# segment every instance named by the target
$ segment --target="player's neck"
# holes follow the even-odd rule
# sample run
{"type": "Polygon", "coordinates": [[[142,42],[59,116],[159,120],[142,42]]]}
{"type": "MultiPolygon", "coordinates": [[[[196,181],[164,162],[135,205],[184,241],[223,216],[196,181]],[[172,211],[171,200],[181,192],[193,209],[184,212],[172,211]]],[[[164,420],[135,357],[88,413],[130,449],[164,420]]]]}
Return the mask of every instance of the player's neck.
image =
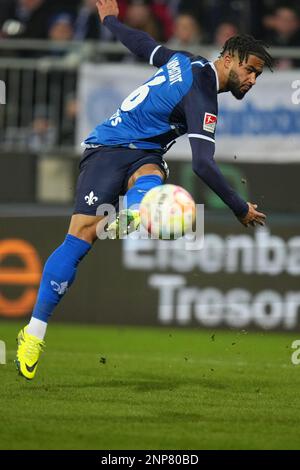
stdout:
{"type": "Polygon", "coordinates": [[[218,76],[219,84],[219,88],[218,93],[228,92],[227,86],[228,78],[226,75],[221,59],[216,59],[218,60],[214,61],[214,65],[218,76]]]}

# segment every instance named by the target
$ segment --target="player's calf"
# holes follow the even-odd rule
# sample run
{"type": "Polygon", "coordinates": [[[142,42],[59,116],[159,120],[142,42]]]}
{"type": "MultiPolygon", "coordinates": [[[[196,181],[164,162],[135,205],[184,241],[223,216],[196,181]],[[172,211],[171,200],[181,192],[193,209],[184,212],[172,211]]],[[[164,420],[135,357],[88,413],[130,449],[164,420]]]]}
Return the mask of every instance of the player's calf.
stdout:
{"type": "Polygon", "coordinates": [[[96,238],[96,227],[99,222],[100,217],[92,217],[81,215],[76,215],[72,217],[69,232],[64,241],[51,255],[45,264],[39,289],[37,299],[30,322],[18,335],[18,347],[16,361],[15,361],[20,374],[30,380],[34,377],[38,359],[44,345],[43,341],[46,333],[48,322],[55,308],[62,299],[75,280],[78,265],[92,247],[92,243],[96,238]]]}

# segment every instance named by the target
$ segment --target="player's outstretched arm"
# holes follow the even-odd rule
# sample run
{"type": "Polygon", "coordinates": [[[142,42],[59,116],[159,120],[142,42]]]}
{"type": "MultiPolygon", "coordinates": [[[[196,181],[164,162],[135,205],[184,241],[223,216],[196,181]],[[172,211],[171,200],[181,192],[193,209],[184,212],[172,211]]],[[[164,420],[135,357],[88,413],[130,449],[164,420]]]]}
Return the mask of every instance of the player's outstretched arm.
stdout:
{"type": "Polygon", "coordinates": [[[116,0],[98,0],[96,4],[101,22],[135,55],[148,61],[152,65],[159,67],[165,64],[172,56],[176,52],[158,44],[150,35],[142,31],[127,27],[118,20],[119,8],[116,0]]]}
{"type": "Polygon", "coordinates": [[[205,73],[199,75],[193,70],[194,76],[193,85],[185,96],[182,102],[187,124],[187,131],[190,141],[193,159],[192,163],[194,172],[225,202],[244,226],[253,225],[256,223],[264,225],[265,215],[257,211],[257,206],[243,200],[228,183],[214,160],[215,144],[215,132],[217,120],[217,108],[216,89],[217,83],[213,84],[215,80],[212,69],[206,68],[205,73]]]}
{"type": "Polygon", "coordinates": [[[257,224],[264,225],[266,217],[263,213],[257,211],[257,205],[245,202],[229,185],[218,167],[213,157],[214,153],[214,145],[208,141],[191,137],[190,140],[193,156],[193,170],[231,209],[242,224],[246,227],[257,224]]]}

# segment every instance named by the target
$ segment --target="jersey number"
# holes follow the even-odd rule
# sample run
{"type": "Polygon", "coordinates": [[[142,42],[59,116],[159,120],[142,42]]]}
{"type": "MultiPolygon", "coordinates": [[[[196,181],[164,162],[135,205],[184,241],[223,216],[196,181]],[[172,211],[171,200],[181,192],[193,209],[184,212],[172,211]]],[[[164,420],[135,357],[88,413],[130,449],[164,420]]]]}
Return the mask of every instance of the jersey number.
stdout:
{"type": "Polygon", "coordinates": [[[121,106],[121,110],[127,112],[125,111],[130,111],[137,107],[137,106],[143,102],[148,95],[150,91],[150,87],[157,86],[165,82],[166,81],[166,77],[161,75],[159,76],[155,76],[152,80],[145,84],[140,87],[131,93],[123,102],[121,106]]]}

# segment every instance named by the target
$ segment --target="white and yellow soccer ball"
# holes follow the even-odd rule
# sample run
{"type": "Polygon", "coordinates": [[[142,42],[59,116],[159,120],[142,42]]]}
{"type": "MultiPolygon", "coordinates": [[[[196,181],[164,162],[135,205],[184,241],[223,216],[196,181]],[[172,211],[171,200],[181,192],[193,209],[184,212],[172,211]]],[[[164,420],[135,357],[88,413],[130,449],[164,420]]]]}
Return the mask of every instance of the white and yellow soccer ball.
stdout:
{"type": "Polygon", "coordinates": [[[146,193],[141,203],[140,208],[141,224],[149,233],[153,239],[157,239],[172,240],[177,239],[193,231],[196,215],[196,206],[193,197],[183,188],[179,186],[170,184],[156,186],[146,193]]]}

